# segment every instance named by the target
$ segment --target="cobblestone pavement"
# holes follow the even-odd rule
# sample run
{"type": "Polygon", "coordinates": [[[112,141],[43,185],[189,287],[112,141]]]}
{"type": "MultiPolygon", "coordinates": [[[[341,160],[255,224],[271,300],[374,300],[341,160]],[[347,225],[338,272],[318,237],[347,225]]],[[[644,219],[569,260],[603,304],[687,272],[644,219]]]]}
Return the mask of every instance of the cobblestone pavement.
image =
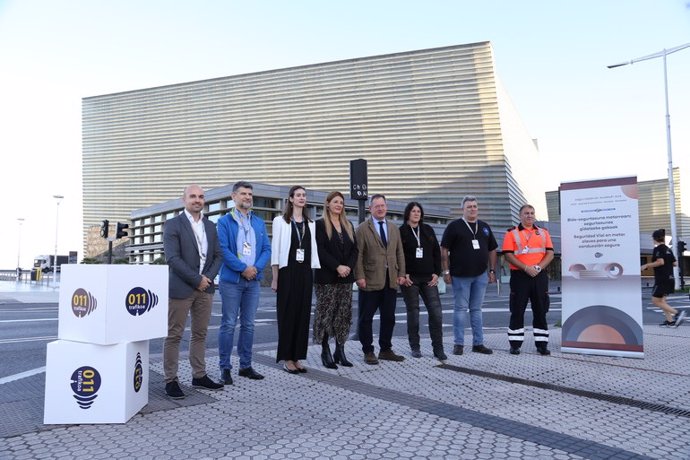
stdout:
{"type": "MultiPolygon", "coordinates": [[[[0,438],[0,459],[59,458],[82,459],[115,458],[160,459],[184,458],[302,458],[365,459],[375,458],[542,459],[635,459],[639,458],[690,459],[690,361],[688,355],[690,328],[645,327],[645,359],[614,358],[559,353],[560,329],[552,330],[552,356],[538,356],[531,340],[527,340],[519,357],[508,354],[505,330],[486,330],[485,345],[495,349],[494,355],[473,354],[467,346],[463,356],[452,356],[443,364],[433,359],[428,338],[423,341],[423,358],[411,358],[405,339],[394,339],[394,349],[408,356],[404,363],[384,362],[376,367],[364,364],[358,342],[347,342],[347,352],[355,367],[326,370],[320,365],[319,346],[310,347],[307,374],[289,375],[276,364],[274,345],[255,349],[254,367],[267,377],[259,382],[236,376],[234,384],[219,392],[186,390],[191,393],[189,403],[172,404],[162,395],[161,357],[151,359],[150,405],[125,424],[44,426],[38,421],[31,431],[0,438]]],[[[2,424],[43,414],[39,411],[5,409],[2,424]]],[[[180,379],[188,385],[191,375],[187,361],[181,360],[180,379]]],[[[447,353],[453,347],[446,337],[447,353]]],[[[215,363],[210,349],[208,363],[215,363]]],[[[43,400],[30,403],[42,407],[43,400]]]]}

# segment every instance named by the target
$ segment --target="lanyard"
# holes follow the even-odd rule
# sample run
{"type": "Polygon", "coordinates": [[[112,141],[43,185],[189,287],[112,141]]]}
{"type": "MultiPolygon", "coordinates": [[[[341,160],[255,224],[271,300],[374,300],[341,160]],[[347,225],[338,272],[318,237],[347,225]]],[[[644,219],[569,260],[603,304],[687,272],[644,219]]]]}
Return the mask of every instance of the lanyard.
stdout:
{"type": "Polygon", "coordinates": [[[248,241],[248,236],[251,226],[251,214],[248,214],[248,222],[245,222],[244,215],[239,211],[235,208],[233,208],[233,212],[232,214],[235,219],[240,225],[244,233],[244,237],[245,241],[248,241]]]}
{"type": "Polygon", "coordinates": [[[473,235],[473,239],[476,239],[476,235],[479,227],[478,221],[475,222],[476,226],[474,230],[471,228],[470,224],[466,221],[464,217],[462,219],[465,223],[470,231],[473,235]]]}
{"type": "Polygon", "coordinates": [[[525,235],[526,238],[525,247],[527,247],[529,246],[529,242],[532,237],[535,233],[539,235],[538,230],[536,227],[533,227],[533,229],[531,232],[527,233],[522,233],[527,229],[523,229],[520,233],[525,235]]]}
{"type": "Polygon", "coordinates": [[[421,247],[420,232],[420,228],[418,225],[417,230],[415,233],[415,228],[411,227],[412,232],[417,242],[417,247],[421,247]]]}
{"type": "Polygon", "coordinates": [[[305,227],[306,223],[304,220],[302,223],[303,224],[301,232],[300,231],[295,220],[291,218],[291,222],[295,229],[297,234],[299,246],[300,250],[302,247],[302,242],[305,231],[305,227]]]}
{"type": "MultiPolygon", "coordinates": [[[[204,258],[205,260],[206,255],[203,251],[203,244],[200,236],[197,232],[197,231],[193,229],[193,233],[194,233],[197,244],[199,253],[203,260],[204,258]]],[[[202,231],[206,231],[203,228],[202,226],[202,231]]]]}

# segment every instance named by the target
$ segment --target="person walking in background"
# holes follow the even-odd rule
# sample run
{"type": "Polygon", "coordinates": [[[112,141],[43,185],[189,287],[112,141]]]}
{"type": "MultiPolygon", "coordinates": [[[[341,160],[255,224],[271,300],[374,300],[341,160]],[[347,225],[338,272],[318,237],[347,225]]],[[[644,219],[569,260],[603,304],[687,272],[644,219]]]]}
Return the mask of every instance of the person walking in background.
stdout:
{"type": "Polygon", "coordinates": [[[232,198],[235,205],[228,213],[219,219],[217,227],[223,262],[219,286],[222,302],[222,318],[219,333],[219,363],[222,381],[227,385],[232,384],[231,361],[235,327],[239,316],[240,326],[237,347],[239,358],[239,375],[254,380],[260,380],[265,378],[253,369],[251,363],[255,318],[259,303],[260,284],[265,266],[270,262],[271,248],[263,219],[254,215],[251,211],[253,204],[253,187],[249,182],[240,181],[233,185],[232,198]]]}
{"type": "Polygon", "coordinates": [[[318,253],[316,243],[314,222],[309,219],[306,212],[306,190],[300,186],[294,186],[289,189],[289,194],[284,213],[273,220],[273,236],[271,249],[272,279],[271,287],[277,294],[278,348],[275,362],[284,361],[284,370],[289,373],[308,372],[298,360],[306,359],[307,353],[311,308],[313,277],[312,269],[320,268],[318,253]]]}
{"type": "Polygon", "coordinates": [[[509,305],[511,314],[508,334],[511,354],[518,355],[524,339],[524,315],[528,301],[530,302],[533,314],[533,331],[536,348],[541,355],[550,355],[548,348],[549,333],[546,318],[549,306],[548,285],[548,276],[545,270],[554,257],[553,245],[548,231],[535,225],[535,211],[533,206],[526,204],[521,207],[519,212],[521,224],[508,230],[505,236],[502,249],[504,256],[509,263],[511,272],[510,283],[511,288],[509,305]]]}
{"type": "Polygon", "coordinates": [[[478,200],[472,196],[465,196],[461,203],[463,216],[449,224],[444,232],[441,244],[441,252],[444,281],[448,284],[452,283],[454,298],[454,313],[453,318],[454,340],[453,354],[462,356],[464,348],[464,324],[466,313],[469,309],[470,324],[473,336],[472,351],[484,354],[493,354],[492,350],[483,344],[483,328],[482,307],[488,282],[496,282],[495,271],[497,260],[496,250],[498,245],[489,224],[478,219],[478,200]]]}
{"type": "Polygon", "coordinates": [[[315,271],[315,282],[316,304],[313,331],[314,342],[322,344],[322,352],[321,356],[324,367],[336,369],[338,364],[348,367],[352,366],[345,356],[344,344],[349,334],[352,316],[352,284],[354,280],[353,269],[356,263],[358,254],[353,227],[345,215],[344,197],[339,191],[332,191],[326,198],[323,218],[316,221],[316,240],[321,268],[315,271]],[[335,355],[330,354],[329,337],[335,338],[335,355]]]}
{"type": "Polygon", "coordinates": [[[214,291],[214,281],[222,262],[222,257],[216,231],[216,226],[203,215],[205,201],[203,190],[197,185],[190,185],[184,189],[183,197],[184,211],[177,216],[167,221],[164,226],[164,251],[169,270],[168,334],[164,342],[163,361],[167,395],[173,399],[181,399],[185,397],[178,380],[179,346],[188,317],[191,313],[191,338],[189,352],[189,359],[192,369],[192,387],[219,391],[224,385],[213,381],[206,374],[205,354],[207,330],[211,314],[214,291]]]}
{"type": "Polygon", "coordinates": [[[434,356],[440,360],[446,360],[443,343],[442,318],[442,308],[437,285],[441,266],[441,255],[438,241],[433,228],[423,222],[424,214],[422,205],[417,202],[409,202],[404,211],[404,224],[400,226],[400,235],[404,253],[406,273],[405,280],[401,286],[403,297],[406,305],[408,338],[412,356],[418,358],[422,356],[420,345],[419,326],[419,301],[420,295],[428,312],[428,324],[434,356]]]}
{"type": "Polygon", "coordinates": [[[358,249],[358,256],[355,268],[355,277],[361,298],[358,321],[358,334],[367,365],[377,365],[379,360],[404,361],[404,357],[396,354],[392,349],[392,337],[395,324],[396,290],[398,285],[402,285],[405,280],[405,260],[398,228],[386,220],[387,210],[386,197],[381,194],[374,194],[370,200],[370,208],[371,218],[359,225],[356,231],[356,237],[358,249]],[[374,314],[378,309],[380,313],[380,326],[379,341],[380,349],[378,360],[374,353],[372,326],[374,314]]]}
{"type": "Polygon", "coordinates": [[[661,309],[665,317],[665,321],[660,324],[662,326],[673,326],[677,327],[684,321],[686,313],[684,310],[680,312],[668,304],[666,300],[667,296],[675,291],[675,282],[673,272],[673,268],[677,263],[676,259],[672,251],[665,243],[665,229],[660,229],[653,232],[652,237],[654,241],[655,247],[652,254],[652,262],[642,265],[641,270],[645,270],[652,267],[654,271],[655,282],[652,293],[652,302],[657,308],[661,309]]]}

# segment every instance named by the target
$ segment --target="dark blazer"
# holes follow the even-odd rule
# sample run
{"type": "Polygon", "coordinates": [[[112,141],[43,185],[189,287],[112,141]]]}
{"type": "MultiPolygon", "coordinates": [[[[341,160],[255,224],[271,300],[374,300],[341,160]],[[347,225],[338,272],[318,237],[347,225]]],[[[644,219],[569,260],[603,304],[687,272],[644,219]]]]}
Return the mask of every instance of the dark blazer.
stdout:
{"type": "Polygon", "coordinates": [[[334,229],[330,240],[328,239],[323,218],[316,221],[315,225],[316,229],[316,238],[319,260],[320,258],[321,268],[315,271],[315,284],[354,283],[354,268],[357,260],[358,250],[356,242],[351,240],[346,231],[342,228],[343,242],[342,247],[337,234],[334,229]],[[340,265],[350,266],[351,272],[346,278],[339,277],[336,269],[340,265]]]}
{"type": "MultiPolygon", "coordinates": [[[[176,217],[165,222],[164,227],[164,251],[169,270],[169,298],[184,299],[190,297],[201,281],[200,266],[200,257],[196,237],[186,214],[183,212],[176,217]]],[[[215,224],[204,217],[203,221],[208,244],[207,256],[202,273],[212,281],[216,278],[222,262],[222,254],[217,236],[215,224]]],[[[214,293],[214,283],[205,291],[210,294],[214,293]]]]}

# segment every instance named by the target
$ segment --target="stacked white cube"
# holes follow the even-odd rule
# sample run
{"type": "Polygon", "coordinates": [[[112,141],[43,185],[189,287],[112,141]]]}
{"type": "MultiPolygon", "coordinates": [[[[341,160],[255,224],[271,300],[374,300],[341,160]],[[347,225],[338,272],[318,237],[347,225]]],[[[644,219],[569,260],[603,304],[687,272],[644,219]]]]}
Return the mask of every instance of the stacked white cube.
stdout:
{"type": "Polygon", "coordinates": [[[149,361],[149,339],[167,336],[168,292],[168,266],[152,265],[75,265],[63,265],[59,299],[58,340],[48,344],[47,352],[44,424],[99,423],[125,423],[148,403],[149,361]]]}

